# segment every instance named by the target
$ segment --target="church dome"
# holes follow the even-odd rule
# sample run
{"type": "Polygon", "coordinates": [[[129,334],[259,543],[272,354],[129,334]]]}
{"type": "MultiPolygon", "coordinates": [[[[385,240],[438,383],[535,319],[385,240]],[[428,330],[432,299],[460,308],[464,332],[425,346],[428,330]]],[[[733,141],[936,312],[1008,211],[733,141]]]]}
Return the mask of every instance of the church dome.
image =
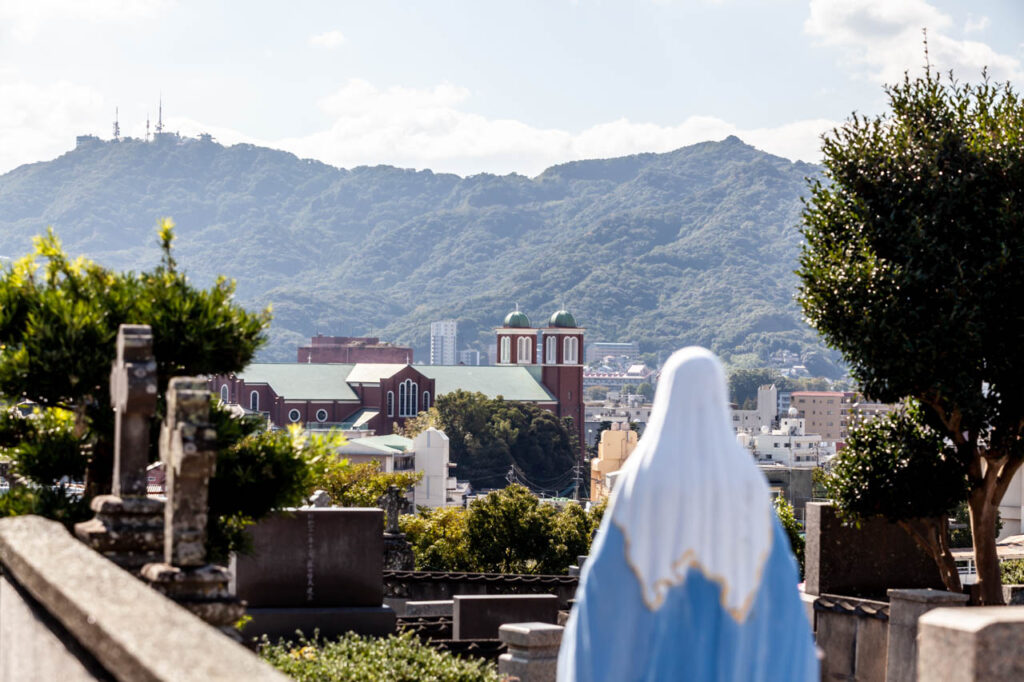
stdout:
{"type": "Polygon", "coordinates": [[[573,315],[566,310],[562,309],[552,314],[549,323],[549,327],[576,328],[577,324],[573,315]]]}
{"type": "Polygon", "coordinates": [[[531,326],[530,321],[526,314],[517,309],[509,313],[504,320],[504,326],[512,328],[530,328],[531,326]]]}

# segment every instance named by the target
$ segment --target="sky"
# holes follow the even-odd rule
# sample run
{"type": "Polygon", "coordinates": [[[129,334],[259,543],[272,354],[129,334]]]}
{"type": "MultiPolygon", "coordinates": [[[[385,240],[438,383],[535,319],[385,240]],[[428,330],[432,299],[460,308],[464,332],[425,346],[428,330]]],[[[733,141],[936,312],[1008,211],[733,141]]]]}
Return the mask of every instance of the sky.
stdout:
{"type": "Polygon", "coordinates": [[[885,111],[884,85],[923,69],[922,29],[927,29],[930,64],[965,81],[977,81],[986,67],[991,78],[1024,88],[1024,2],[1009,0],[477,0],[322,0],[219,2],[183,0],[0,0],[0,174],[23,164],[51,159],[71,149],[79,133],[110,138],[116,107],[123,135],[144,136],[147,115],[155,126],[161,96],[165,129],[188,135],[209,132],[224,145],[245,142],[281,149],[341,167],[384,164],[464,174],[516,172],[531,176],[556,163],[672,149],[733,134],[763,150],[795,160],[818,161],[821,134],[856,112],[872,115],[885,111]]]}

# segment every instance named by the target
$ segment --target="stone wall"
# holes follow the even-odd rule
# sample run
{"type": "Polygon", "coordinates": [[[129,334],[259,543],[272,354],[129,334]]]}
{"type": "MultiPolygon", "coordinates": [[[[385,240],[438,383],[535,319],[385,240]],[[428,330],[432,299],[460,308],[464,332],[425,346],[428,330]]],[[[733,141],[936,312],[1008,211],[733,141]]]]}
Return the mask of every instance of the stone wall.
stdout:
{"type": "Polygon", "coordinates": [[[169,600],[70,535],[61,524],[32,516],[0,518],[0,681],[42,679],[75,682],[79,680],[173,680],[185,682],[225,679],[284,682],[286,678],[239,644],[169,600]]]}
{"type": "Polygon", "coordinates": [[[816,643],[823,653],[821,680],[855,680],[859,682],[886,682],[887,660],[886,656],[889,622],[889,605],[883,602],[826,595],[822,595],[814,603],[816,626],[816,643]]]}
{"type": "Polygon", "coordinates": [[[395,600],[424,601],[451,600],[457,595],[540,594],[554,594],[559,598],[559,610],[568,610],[578,584],[578,577],[571,576],[495,574],[420,571],[384,571],[384,591],[389,603],[395,600]]]}

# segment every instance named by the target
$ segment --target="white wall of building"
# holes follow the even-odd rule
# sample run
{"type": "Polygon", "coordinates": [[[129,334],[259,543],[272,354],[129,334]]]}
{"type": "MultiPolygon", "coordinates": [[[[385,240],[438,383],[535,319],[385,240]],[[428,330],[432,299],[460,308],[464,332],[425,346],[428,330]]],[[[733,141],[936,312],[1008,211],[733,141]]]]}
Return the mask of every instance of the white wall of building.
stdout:
{"type": "Polygon", "coordinates": [[[449,439],[444,433],[434,428],[429,428],[413,438],[414,466],[415,470],[423,473],[423,477],[413,490],[413,505],[434,508],[449,505],[449,492],[455,489],[456,485],[455,479],[449,474],[449,439]]]}

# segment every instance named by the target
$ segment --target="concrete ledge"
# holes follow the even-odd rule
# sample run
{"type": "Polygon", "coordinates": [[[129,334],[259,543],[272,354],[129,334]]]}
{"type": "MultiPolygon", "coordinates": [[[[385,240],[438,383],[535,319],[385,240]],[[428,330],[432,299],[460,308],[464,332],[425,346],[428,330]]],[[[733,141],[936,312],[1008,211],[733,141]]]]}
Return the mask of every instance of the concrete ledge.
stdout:
{"type": "Polygon", "coordinates": [[[917,667],[918,679],[942,682],[992,682],[1024,679],[1024,658],[1019,654],[1024,648],[1024,607],[1009,606],[995,607],[939,608],[924,614],[918,621],[918,652],[917,667]]]}
{"type": "Polygon", "coordinates": [[[0,519],[0,559],[5,575],[13,580],[49,614],[114,678],[122,680],[161,681],[195,681],[237,679],[284,682],[287,678],[236,643],[153,590],[71,536],[61,524],[31,515],[0,519]]]}

